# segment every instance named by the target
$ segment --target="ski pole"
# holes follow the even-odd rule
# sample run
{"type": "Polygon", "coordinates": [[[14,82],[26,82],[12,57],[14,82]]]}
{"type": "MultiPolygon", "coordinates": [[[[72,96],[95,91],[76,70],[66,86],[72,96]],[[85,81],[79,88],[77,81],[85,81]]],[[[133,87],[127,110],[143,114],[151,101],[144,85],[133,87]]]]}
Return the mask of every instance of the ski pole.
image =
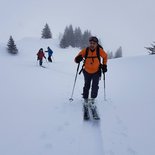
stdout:
{"type": "Polygon", "coordinates": [[[48,62],[46,58],[45,58],[47,65],[48,63],[48,62]]]}
{"type": "Polygon", "coordinates": [[[54,61],[55,63],[55,60],[52,54],[53,63],[54,61]]]}
{"type": "Polygon", "coordinates": [[[76,82],[79,69],[80,63],[78,63],[76,74],[74,81],[74,83],[72,91],[71,98],[69,100],[71,103],[73,100],[73,96],[76,82]]]}
{"type": "Polygon", "coordinates": [[[48,60],[45,58],[45,60],[48,66],[49,66],[48,60]]]}
{"type": "Polygon", "coordinates": [[[104,101],[106,101],[106,90],[105,77],[105,73],[103,74],[104,86],[104,101]]]}

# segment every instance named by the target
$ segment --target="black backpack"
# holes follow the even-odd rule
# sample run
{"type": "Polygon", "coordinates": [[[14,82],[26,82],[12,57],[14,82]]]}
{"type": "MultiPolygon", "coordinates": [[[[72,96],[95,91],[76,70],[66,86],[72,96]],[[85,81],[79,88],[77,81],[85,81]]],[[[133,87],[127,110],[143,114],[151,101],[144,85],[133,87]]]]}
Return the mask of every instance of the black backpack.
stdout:
{"type": "Polygon", "coordinates": [[[93,57],[95,56],[88,57],[88,55],[89,47],[86,48],[86,54],[85,55],[83,64],[81,69],[79,73],[80,75],[83,70],[85,63],[86,59],[88,58],[92,58],[92,59],[97,57],[99,61],[99,64],[101,62],[100,55],[100,48],[104,49],[103,48],[99,43],[96,50],[96,55],[98,56],[93,57]]]}

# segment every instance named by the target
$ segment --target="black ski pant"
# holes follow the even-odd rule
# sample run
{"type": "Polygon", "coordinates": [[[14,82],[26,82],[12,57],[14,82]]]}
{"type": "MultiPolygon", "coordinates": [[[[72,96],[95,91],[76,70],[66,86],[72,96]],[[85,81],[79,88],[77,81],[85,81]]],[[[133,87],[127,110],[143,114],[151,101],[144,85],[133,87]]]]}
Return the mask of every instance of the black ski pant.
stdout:
{"type": "Polygon", "coordinates": [[[43,63],[43,59],[38,59],[39,60],[39,64],[41,67],[43,63]]]}
{"type": "Polygon", "coordinates": [[[48,61],[51,62],[52,62],[51,56],[48,56],[48,61]]]}
{"type": "Polygon", "coordinates": [[[89,97],[89,91],[91,86],[91,98],[96,98],[98,94],[99,85],[100,73],[99,71],[95,73],[91,74],[87,72],[84,70],[83,71],[84,77],[84,81],[83,94],[83,98],[86,99],[89,97]]]}

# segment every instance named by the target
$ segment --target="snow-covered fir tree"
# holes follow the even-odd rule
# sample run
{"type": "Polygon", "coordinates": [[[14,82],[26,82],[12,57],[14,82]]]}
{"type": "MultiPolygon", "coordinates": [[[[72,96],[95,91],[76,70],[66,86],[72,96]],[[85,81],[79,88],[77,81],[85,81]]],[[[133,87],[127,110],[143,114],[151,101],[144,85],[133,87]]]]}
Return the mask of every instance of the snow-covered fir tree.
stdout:
{"type": "Polygon", "coordinates": [[[82,43],[81,42],[82,36],[82,32],[80,28],[81,27],[77,27],[76,29],[75,27],[74,35],[75,47],[76,47],[80,48],[82,43]]]}
{"type": "Polygon", "coordinates": [[[45,39],[49,39],[52,38],[52,35],[49,25],[46,23],[42,31],[42,35],[41,38],[45,39]]]}
{"type": "Polygon", "coordinates": [[[17,54],[18,52],[18,50],[12,36],[10,36],[7,46],[7,51],[12,54],[17,54]]]}
{"type": "Polygon", "coordinates": [[[73,27],[72,25],[69,26],[68,37],[69,45],[73,47],[75,47],[75,39],[73,27]]]}
{"type": "Polygon", "coordinates": [[[122,47],[121,46],[116,50],[114,58],[118,58],[122,57],[122,47]]]}
{"type": "Polygon", "coordinates": [[[81,43],[81,49],[84,48],[86,48],[89,44],[89,39],[91,35],[91,32],[87,30],[85,31],[84,32],[82,36],[81,43]]]}
{"type": "Polygon", "coordinates": [[[70,46],[75,47],[75,37],[73,27],[74,26],[70,25],[68,26],[70,27],[66,26],[64,33],[60,42],[60,46],[61,48],[65,48],[70,46]]]}
{"type": "Polygon", "coordinates": [[[69,27],[67,26],[64,31],[64,33],[60,41],[60,47],[63,48],[69,47],[70,44],[69,43],[68,32],[69,34],[69,27]]]}
{"type": "MultiPolygon", "coordinates": [[[[151,47],[144,47],[148,50],[149,54],[155,54],[155,44],[151,44],[151,47]]],[[[155,43],[155,42],[154,41],[154,43],[155,43]]]]}

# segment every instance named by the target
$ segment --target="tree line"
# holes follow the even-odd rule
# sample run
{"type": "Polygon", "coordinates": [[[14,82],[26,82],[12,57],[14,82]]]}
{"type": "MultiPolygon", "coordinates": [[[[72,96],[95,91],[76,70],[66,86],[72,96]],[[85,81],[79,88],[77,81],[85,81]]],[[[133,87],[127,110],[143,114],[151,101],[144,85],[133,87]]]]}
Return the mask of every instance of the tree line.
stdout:
{"type": "MultiPolygon", "coordinates": [[[[14,40],[12,36],[10,36],[10,37],[7,44],[7,50],[9,53],[14,55],[18,53],[18,50],[14,40]]],[[[52,37],[52,35],[49,25],[46,23],[41,33],[41,38],[46,39],[51,39],[52,37]]]]}
{"type": "Polygon", "coordinates": [[[72,25],[68,25],[70,26],[66,26],[65,31],[64,29],[64,33],[60,41],[60,47],[63,48],[70,47],[68,46],[74,47],[81,48],[81,49],[88,46],[88,40],[91,35],[91,32],[89,30],[85,30],[82,34],[81,28],[80,30],[80,27],[76,27],[74,30],[72,25]]]}
{"type": "MultiPolygon", "coordinates": [[[[91,31],[87,30],[86,29],[83,33],[80,27],[75,27],[75,30],[72,25],[69,25],[68,27],[67,25],[60,39],[60,43],[59,44],[61,48],[66,48],[70,46],[74,48],[75,47],[82,49],[88,46],[89,42],[88,41],[90,36],[92,36],[91,31]]],[[[18,53],[18,49],[17,48],[14,40],[12,36],[10,36],[7,46],[7,51],[12,54],[16,54],[18,53]]],[[[44,27],[41,32],[41,38],[46,39],[52,39],[52,33],[48,24],[46,23],[44,27]]],[[[111,50],[109,53],[109,51],[107,52],[108,56],[109,59],[122,57],[122,47],[120,46],[116,51],[114,54],[111,50]]]]}
{"type": "Polygon", "coordinates": [[[114,52],[110,51],[109,53],[109,51],[107,52],[108,56],[108,59],[119,58],[123,56],[122,47],[121,46],[114,52]]]}

